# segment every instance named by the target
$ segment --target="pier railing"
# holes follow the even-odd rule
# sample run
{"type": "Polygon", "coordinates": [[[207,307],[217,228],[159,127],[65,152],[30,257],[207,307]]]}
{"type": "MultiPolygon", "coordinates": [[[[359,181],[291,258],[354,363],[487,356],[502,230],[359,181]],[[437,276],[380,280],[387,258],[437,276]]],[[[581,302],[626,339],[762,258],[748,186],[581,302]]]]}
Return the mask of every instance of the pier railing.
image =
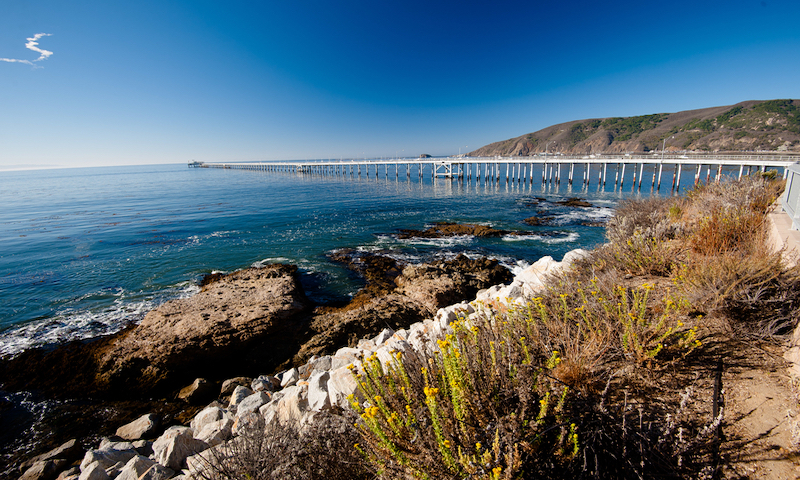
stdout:
{"type": "Polygon", "coordinates": [[[786,169],[786,186],[781,201],[782,206],[784,211],[789,215],[792,220],[792,230],[800,230],[800,164],[795,163],[790,165],[786,169]]]}

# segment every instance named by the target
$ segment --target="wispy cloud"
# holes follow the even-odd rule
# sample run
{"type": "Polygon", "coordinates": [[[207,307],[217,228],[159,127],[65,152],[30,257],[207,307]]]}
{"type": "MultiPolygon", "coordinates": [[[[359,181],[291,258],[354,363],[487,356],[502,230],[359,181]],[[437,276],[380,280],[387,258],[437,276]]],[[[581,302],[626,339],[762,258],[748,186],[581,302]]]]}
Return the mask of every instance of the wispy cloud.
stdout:
{"type": "Polygon", "coordinates": [[[54,53],[37,47],[39,46],[38,40],[43,37],[47,36],[51,36],[51,34],[43,33],[38,33],[31,37],[27,38],[26,48],[32,51],[39,53],[40,56],[36,59],[32,60],[5,58],[0,58],[0,61],[11,63],[21,63],[33,66],[37,66],[33,62],[38,62],[46,59],[54,53]]]}

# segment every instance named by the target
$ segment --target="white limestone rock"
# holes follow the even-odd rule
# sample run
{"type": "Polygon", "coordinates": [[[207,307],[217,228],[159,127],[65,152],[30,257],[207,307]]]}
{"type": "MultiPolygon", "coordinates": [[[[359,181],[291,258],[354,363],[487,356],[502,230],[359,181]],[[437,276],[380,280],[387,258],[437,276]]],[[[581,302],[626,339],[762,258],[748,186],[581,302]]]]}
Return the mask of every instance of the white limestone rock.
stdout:
{"type": "Polygon", "coordinates": [[[490,302],[495,300],[500,297],[500,292],[504,286],[502,285],[496,285],[484,290],[479,291],[476,296],[476,301],[486,302],[490,302]]]}
{"type": "Polygon", "coordinates": [[[327,384],[331,374],[327,371],[323,371],[313,374],[309,379],[308,384],[308,406],[310,410],[315,411],[327,410],[331,408],[331,404],[328,392],[327,384]]]}
{"type": "Polygon", "coordinates": [[[195,438],[204,442],[210,446],[213,447],[229,439],[231,435],[234,422],[231,418],[225,417],[215,421],[204,425],[202,429],[194,435],[195,438]]]}
{"type": "Polygon", "coordinates": [[[225,415],[224,411],[220,408],[215,406],[208,406],[197,414],[190,423],[190,427],[194,433],[199,432],[208,424],[221,420],[225,415]]]}
{"type": "Polygon", "coordinates": [[[315,374],[321,372],[327,371],[331,369],[332,361],[332,357],[329,355],[323,355],[325,356],[315,357],[307,363],[306,374],[306,378],[309,378],[315,374]]]}
{"type": "Polygon", "coordinates": [[[138,480],[166,480],[174,477],[174,471],[170,469],[160,465],[156,463],[152,466],[140,476],[138,480]]]}
{"type": "Polygon", "coordinates": [[[231,396],[229,404],[230,407],[235,407],[242,401],[246,398],[254,393],[252,390],[244,386],[238,385],[234,390],[231,396]]]}
{"type": "Polygon", "coordinates": [[[79,467],[74,466],[60,473],[56,479],[57,480],[78,480],[81,473],[79,467]]]}
{"type": "Polygon", "coordinates": [[[274,389],[273,381],[271,376],[263,375],[255,379],[251,383],[251,389],[255,392],[262,392],[260,391],[272,392],[274,389]]]}
{"type": "Polygon", "coordinates": [[[424,321],[413,324],[409,329],[408,342],[414,350],[422,354],[433,355],[436,350],[436,345],[435,341],[441,337],[441,328],[438,323],[429,319],[424,321]]]}
{"type": "Polygon", "coordinates": [[[214,470],[213,466],[219,458],[224,458],[230,455],[235,451],[237,442],[244,441],[238,437],[232,439],[230,442],[221,444],[194,455],[187,457],[186,462],[187,468],[182,472],[187,479],[215,478],[218,474],[214,470]]]}
{"type": "Polygon", "coordinates": [[[105,449],[107,450],[91,450],[87,451],[81,463],[81,473],[88,469],[89,465],[96,463],[99,465],[102,470],[112,467],[119,462],[126,463],[133,457],[139,454],[133,449],[125,450],[105,449]]]}
{"type": "Polygon", "coordinates": [[[342,367],[330,372],[327,387],[329,400],[331,404],[336,405],[342,408],[348,408],[349,404],[347,397],[357,391],[357,383],[352,371],[346,367],[342,367]]]}
{"type": "Polygon", "coordinates": [[[144,474],[151,467],[157,463],[152,460],[144,456],[138,455],[131,458],[123,467],[120,471],[118,476],[115,476],[116,480],[138,480],[140,476],[144,474]]]}
{"type": "Polygon", "coordinates": [[[25,471],[19,479],[20,480],[49,480],[55,477],[58,472],[58,467],[56,462],[65,463],[67,462],[63,460],[53,460],[50,459],[46,460],[42,460],[35,462],[28,468],[25,471]]]}
{"type": "Polygon", "coordinates": [[[270,401],[270,397],[262,391],[260,391],[248,396],[237,405],[237,411],[236,416],[237,418],[243,415],[258,411],[259,408],[270,401]]]}
{"type": "Polygon", "coordinates": [[[153,445],[153,458],[160,464],[173,470],[179,470],[183,467],[186,457],[195,454],[209,447],[205,442],[193,438],[193,433],[191,428],[180,426],[174,426],[169,428],[166,432],[155,441],[153,445]]]}
{"type": "Polygon", "coordinates": [[[400,330],[396,330],[393,336],[393,338],[401,339],[403,340],[407,340],[408,336],[408,331],[405,329],[398,329],[400,330]]]}
{"type": "Polygon", "coordinates": [[[461,315],[466,316],[475,311],[474,308],[468,303],[464,302],[444,307],[439,309],[434,317],[434,320],[438,321],[442,327],[446,329],[449,325],[457,320],[461,315]]]}
{"type": "Polygon", "coordinates": [[[259,415],[264,419],[265,425],[268,425],[275,421],[276,417],[277,400],[273,399],[270,403],[262,406],[259,410],[259,415]]]}
{"type": "Polygon", "coordinates": [[[250,385],[253,379],[248,377],[236,377],[223,381],[220,392],[220,398],[229,397],[233,392],[237,386],[246,386],[250,385]]]}
{"type": "Polygon", "coordinates": [[[117,477],[126,464],[125,462],[117,462],[116,464],[110,467],[106,468],[106,472],[109,476],[109,477],[113,478],[117,477]]]}
{"type": "Polygon", "coordinates": [[[114,441],[107,437],[103,437],[99,445],[97,450],[106,451],[117,450],[119,451],[132,450],[135,448],[132,442],[125,441],[121,442],[114,441]]]}
{"type": "Polygon", "coordinates": [[[298,422],[301,418],[303,413],[308,410],[307,389],[307,385],[294,385],[283,390],[284,395],[281,397],[276,406],[276,417],[281,424],[286,425],[298,422]]]}
{"type": "Polygon", "coordinates": [[[358,363],[360,365],[359,358],[364,355],[364,351],[356,348],[347,347],[339,348],[331,360],[331,366],[330,370],[335,370],[349,365],[358,363]]]}
{"type": "Polygon", "coordinates": [[[377,347],[375,343],[372,339],[360,339],[357,344],[357,348],[361,350],[369,352],[373,352],[377,347]]]}
{"type": "Polygon", "coordinates": [[[292,386],[299,380],[299,373],[296,368],[292,368],[283,373],[281,377],[281,387],[284,388],[292,386]]]}
{"type": "Polygon", "coordinates": [[[86,465],[84,469],[82,464],[79,480],[108,480],[111,478],[106,472],[99,461],[94,461],[86,465]]]}
{"type": "Polygon", "coordinates": [[[575,249],[566,253],[562,259],[562,267],[566,267],[571,266],[574,261],[582,259],[588,257],[590,254],[590,252],[584,249],[575,249]]]}
{"type": "Polygon", "coordinates": [[[259,430],[263,429],[265,425],[264,417],[257,412],[249,412],[236,418],[232,426],[231,431],[232,435],[236,437],[246,433],[244,432],[259,430]]]}
{"type": "Polygon", "coordinates": [[[393,337],[395,333],[391,328],[384,328],[378,335],[372,339],[372,342],[378,347],[382,346],[386,341],[393,337]]]}
{"type": "Polygon", "coordinates": [[[158,426],[160,418],[154,414],[146,414],[131,422],[118,428],[115,435],[125,440],[138,440],[153,435],[155,430],[158,426]]]}

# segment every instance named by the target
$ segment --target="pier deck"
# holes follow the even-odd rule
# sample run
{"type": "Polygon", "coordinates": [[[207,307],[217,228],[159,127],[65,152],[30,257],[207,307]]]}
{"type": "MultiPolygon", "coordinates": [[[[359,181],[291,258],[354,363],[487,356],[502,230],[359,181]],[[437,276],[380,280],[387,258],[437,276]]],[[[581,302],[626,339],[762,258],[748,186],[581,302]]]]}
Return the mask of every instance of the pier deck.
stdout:
{"type": "Polygon", "coordinates": [[[757,170],[776,169],[785,179],[789,166],[800,161],[800,154],[781,154],[675,155],[657,154],[568,156],[564,155],[546,155],[511,157],[400,158],[385,160],[344,160],[222,163],[190,162],[189,167],[235,169],[315,175],[372,176],[378,177],[381,170],[385,177],[404,175],[434,178],[455,178],[488,182],[537,182],[540,175],[542,183],[560,184],[562,179],[570,185],[580,182],[585,185],[595,182],[603,188],[607,182],[621,189],[626,181],[626,168],[631,168],[633,189],[641,189],[643,183],[650,184],[652,189],[660,191],[663,175],[672,173],[671,191],[679,191],[683,170],[689,166],[693,169],[695,184],[701,180],[705,171],[705,181],[720,180],[724,166],[730,176],[732,168],[739,177],[757,170]]]}

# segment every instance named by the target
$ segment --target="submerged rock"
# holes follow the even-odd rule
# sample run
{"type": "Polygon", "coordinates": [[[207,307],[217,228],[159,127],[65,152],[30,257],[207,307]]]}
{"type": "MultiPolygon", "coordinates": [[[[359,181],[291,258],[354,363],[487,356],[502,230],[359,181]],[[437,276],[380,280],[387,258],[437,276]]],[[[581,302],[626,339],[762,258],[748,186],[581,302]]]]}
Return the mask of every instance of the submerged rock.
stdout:
{"type": "Polygon", "coordinates": [[[462,235],[469,235],[479,237],[498,237],[516,232],[497,229],[484,225],[468,224],[460,224],[443,222],[437,223],[425,230],[401,229],[397,237],[401,239],[420,238],[438,238],[462,235]]]}
{"type": "Polygon", "coordinates": [[[580,198],[576,197],[572,197],[565,200],[561,201],[554,202],[554,203],[565,206],[572,207],[593,207],[592,204],[580,198]]]}
{"type": "Polygon", "coordinates": [[[523,219],[523,223],[533,226],[547,226],[552,224],[556,216],[550,215],[537,215],[523,219]]]}

